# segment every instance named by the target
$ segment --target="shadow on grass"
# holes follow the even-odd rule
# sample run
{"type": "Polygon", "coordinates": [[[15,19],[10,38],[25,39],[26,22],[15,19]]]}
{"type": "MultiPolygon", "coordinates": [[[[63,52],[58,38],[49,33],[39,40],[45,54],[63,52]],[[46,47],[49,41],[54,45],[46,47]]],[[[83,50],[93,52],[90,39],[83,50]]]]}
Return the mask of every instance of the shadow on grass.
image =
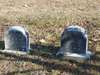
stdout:
{"type": "MultiPolygon", "coordinates": [[[[29,71],[30,72],[42,70],[43,69],[35,69],[37,70],[27,69],[29,70],[17,71],[9,72],[5,75],[16,75],[16,73],[29,73],[28,75],[30,75],[29,71]]],[[[33,75],[35,73],[31,74],[33,75]]]]}
{"type": "Polygon", "coordinates": [[[100,62],[100,51],[97,51],[94,56],[90,57],[93,58],[91,59],[97,62],[100,62]]]}
{"type": "MultiPolygon", "coordinates": [[[[85,75],[92,75],[92,74],[85,71],[86,69],[90,70],[89,69],[95,68],[97,72],[100,72],[100,65],[98,65],[86,63],[82,64],[84,63],[78,63],[74,61],[74,65],[75,63],[78,67],[77,68],[73,68],[69,67],[69,66],[68,62],[73,64],[73,62],[67,61],[66,60],[66,64],[61,64],[60,61],[61,62],[64,60],[60,60],[60,59],[55,57],[56,52],[59,50],[59,47],[57,47],[50,45],[47,46],[43,45],[35,44],[37,45],[31,44],[32,51],[30,52],[32,57],[24,56],[20,56],[12,54],[4,53],[0,53],[1,54],[5,55],[7,57],[12,57],[10,58],[14,57],[14,59],[6,59],[4,60],[19,61],[23,61],[27,62],[27,61],[37,64],[42,65],[49,71],[51,71],[53,69],[63,71],[69,72],[74,74],[75,75],[82,75],[80,74],[85,75]],[[42,60],[38,58],[34,58],[34,55],[41,57],[42,57],[42,60]],[[59,63],[53,62],[52,60],[58,60],[59,62],[59,63]],[[45,61],[48,60],[50,61],[45,61]]],[[[13,74],[17,73],[15,72],[11,73],[13,74]]],[[[100,58],[97,59],[100,60],[100,58]]]]}
{"type": "MultiPolygon", "coordinates": [[[[82,64],[84,63],[78,63],[74,61],[74,64],[75,64],[79,67],[75,68],[70,68],[68,63],[67,65],[67,62],[72,63],[73,65],[73,63],[69,61],[66,61],[66,64],[57,63],[52,61],[53,60],[59,60],[59,62],[61,62],[64,60],[60,60],[58,57],[57,59],[55,55],[56,53],[59,49],[59,47],[51,46],[53,45],[49,45],[45,46],[47,45],[41,45],[37,44],[33,45],[35,44],[31,44],[32,51],[30,51],[31,56],[33,56],[33,57],[23,56],[13,55],[15,54],[1,53],[0,51],[0,54],[2,54],[6,56],[7,57],[12,57],[10,58],[14,57],[14,59],[7,59],[5,58],[4,60],[19,61],[25,61],[25,62],[29,61],[36,64],[42,65],[49,71],[51,71],[53,69],[63,71],[69,72],[74,74],[75,75],[82,75],[80,74],[85,75],[92,75],[92,74],[85,71],[86,69],[90,70],[88,69],[96,68],[94,69],[98,72],[100,72],[100,65],[98,65],[86,63],[82,64]],[[43,60],[42,60],[38,58],[34,58],[34,54],[35,55],[41,57],[42,57],[43,60]],[[48,60],[50,61],[45,61],[48,60]]],[[[18,71],[14,72],[11,72],[10,75],[12,75],[16,73],[19,73],[19,71],[17,72],[18,71]]],[[[98,61],[99,60],[100,62],[100,60],[99,56],[98,59],[96,55],[95,58],[94,59],[98,61]]],[[[100,55],[99,52],[97,55],[100,55]]],[[[0,59],[3,60],[3,59],[4,58],[0,59]]],[[[22,72],[24,72],[23,70],[22,72]]]]}
{"type": "Polygon", "coordinates": [[[36,54],[34,53],[39,54],[45,54],[43,55],[47,54],[50,55],[55,56],[60,47],[56,47],[52,45],[48,45],[36,44],[31,44],[31,48],[33,52],[30,53],[32,54],[36,54]]]}
{"type": "MultiPolygon", "coordinates": [[[[44,67],[45,67],[45,69],[49,72],[53,71],[51,70],[53,69],[63,71],[61,72],[65,71],[75,75],[82,75],[80,74],[85,75],[94,75],[85,71],[85,69],[83,72],[83,69],[75,68],[69,67],[68,64],[64,64],[56,63],[52,61],[50,60],[52,59],[47,59],[51,61],[45,61],[45,59],[43,60],[37,59],[26,57],[13,55],[9,54],[5,54],[6,57],[13,57],[16,59],[12,59],[10,60],[12,61],[18,61],[16,62],[20,61],[18,62],[23,61],[27,62],[28,61],[36,64],[41,65],[44,67]]],[[[7,75],[11,74],[9,75],[13,75],[17,73],[22,73],[25,71],[14,71],[16,72],[11,72],[8,74],[7,75]]],[[[8,59],[5,60],[9,60],[11,59],[8,59]]],[[[31,69],[30,71],[32,71],[31,69]]],[[[68,62],[68,61],[67,60],[67,62],[68,62]]],[[[91,68],[91,67],[90,66],[90,68],[91,68]]],[[[26,72],[27,72],[27,71],[26,70],[26,72]]]]}
{"type": "Polygon", "coordinates": [[[0,49],[3,50],[5,48],[4,43],[4,41],[0,41],[0,49]]]}

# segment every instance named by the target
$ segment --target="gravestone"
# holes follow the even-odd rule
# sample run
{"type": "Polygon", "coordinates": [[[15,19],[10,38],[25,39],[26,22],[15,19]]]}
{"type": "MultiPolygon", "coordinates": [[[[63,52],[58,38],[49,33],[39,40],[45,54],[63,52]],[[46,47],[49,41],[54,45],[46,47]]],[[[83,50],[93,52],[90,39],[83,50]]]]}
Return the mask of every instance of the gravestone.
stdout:
{"type": "Polygon", "coordinates": [[[81,61],[85,60],[90,59],[91,52],[89,51],[88,50],[88,37],[87,33],[85,29],[79,26],[68,26],[70,27],[66,28],[62,34],[61,39],[61,47],[57,54],[57,55],[61,55],[68,59],[72,60],[81,61]]]}
{"type": "Polygon", "coordinates": [[[5,32],[4,40],[5,42],[5,50],[10,50],[21,51],[25,51],[25,52],[29,50],[30,49],[29,38],[29,34],[28,33],[23,27],[19,26],[13,26],[9,28],[7,32],[5,32]]]}

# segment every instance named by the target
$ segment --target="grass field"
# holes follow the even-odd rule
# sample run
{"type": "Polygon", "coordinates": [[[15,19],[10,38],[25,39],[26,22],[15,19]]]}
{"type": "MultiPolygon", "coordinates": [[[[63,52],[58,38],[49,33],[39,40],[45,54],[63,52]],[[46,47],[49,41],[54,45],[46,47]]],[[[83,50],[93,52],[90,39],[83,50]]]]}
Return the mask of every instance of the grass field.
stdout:
{"type": "MultiPolygon", "coordinates": [[[[15,60],[15,58],[11,57],[0,56],[0,69],[1,75],[10,75],[42,75],[43,72],[43,75],[78,75],[78,71],[79,73],[79,75],[81,74],[86,75],[87,73],[91,71],[91,74],[96,75],[100,75],[100,52],[100,0],[0,0],[0,26],[2,26],[9,25],[7,26],[14,25],[21,25],[28,29],[28,30],[30,34],[30,39],[32,44],[38,44],[39,46],[39,48],[37,49],[42,50],[47,52],[45,53],[53,52],[51,51],[60,46],[60,36],[66,26],[68,26],[72,24],[77,24],[83,27],[88,31],[89,37],[89,48],[93,51],[98,53],[98,58],[96,58],[96,63],[94,64],[87,65],[87,67],[84,67],[79,65],[76,67],[80,67],[78,69],[77,71],[76,68],[74,72],[67,70],[67,65],[66,67],[62,64],[61,64],[56,67],[60,67],[58,69],[53,67],[54,66],[46,66],[46,67],[40,64],[39,66],[38,62],[34,64],[30,61],[28,62],[23,60],[19,62],[17,62],[18,59],[15,60]],[[22,66],[24,67],[22,69],[18,69],[22,66]],[[78,70],[80,70],[81,68],[81,73],[78,70]],[[11,60],[14,59],[14,61],[11,60]],[[86,74],[85,73],[86,70],[86,74]],[[42,45],[44,46],[41,46],[42,45]],[[8,72],[5,72],[6,71],[8,72]]],[[[49,60],[49,64],[47,64],[47,65],[51,64],[49,60]]],[[[68,61],[64,62],[64,63],[68,63],[68,61]]],[[[46,55],[45,57],[47,57],[46,55]]]]}

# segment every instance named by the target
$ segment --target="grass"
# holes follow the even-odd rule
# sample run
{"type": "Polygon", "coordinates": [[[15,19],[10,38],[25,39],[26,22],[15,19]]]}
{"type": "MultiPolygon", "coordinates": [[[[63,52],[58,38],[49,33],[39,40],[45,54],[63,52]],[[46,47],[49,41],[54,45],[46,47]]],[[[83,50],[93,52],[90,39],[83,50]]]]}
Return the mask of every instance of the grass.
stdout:
{"type": "MultiPolygon", "coordinates": [[[[13,54],[1,53],[0,51],[0,61],[1,59],[0,64],[3,66],[1,66],[2,68],[0,73],[2,74],[11,75],[21,75],[19,74],[23,75],[30,74],[28,75],[34,74],[36,75],[37,73],[43,75],[41,74],[45,75],[44,74],[56,75],[60,75],[64,73],[64,74],[81,75],[79,74],[86,75],[99,75],[99,69],[100,71],[99,66],[100,68],[99,62],[100,60],[98,56],[96,56],[96,59],[93,59],[90,64],[90,62],[82,63],[78,63],[74,61],[69,61],[58,59],[54,57],[50,57],[52,56],[47,54],[48,55],[46,55],[39,53],[41,52],[37,53],[33,52],[33,54],[31,55],[24,55],[22,56],[13,54]],[[73,67],[72,65],[73,63],[73,67]],[[98,60],[97,58],[98,57],[98,60]]],[[[49,50],[49,47],[48,48],[49,50]]],[[[41,49],[42,51],[42,48],[41,49]]]]}
{"type": "MultiPolygon", "coordinates": [[[[97,51],[97,53],[100,52],[100,43],[99,39],[100,37],[100,33],[97,33],[98,32],[100,31],[100,1],[98,0],[41,0],[43,1],[35,0],[11,0],[13,1],[7,0],[0,0],[0,27],[8,25],[8,26],[17,25],[21,25],[25,27],[29,32],[30,33],[30,37],[31,43],[36,44],[35,49],[40,51],[41,54],[41,52],[49,54],[49,52],[52,53],[52,50],[56,50],[57,49],[55,48],[60,46],[60,40],[61,34],[66,26],[68,26],[72,24],[76,24],[81,26],[88,30],[89,38],[89,48],[93,50],[94,52],[97,51]],[[95,42],[94,38],[98,40],[95,42]],[[39,47],[38,45],[39,48],[36,47],[38,43],[39,47]],[[97,29],[97,32],[96,31],[97,29]]],[[[65,73],[70,75],[71,73],[65,71],[66,68],[65,66],[64,69],[65,67],[64,71],[63,69],[57,70],[58,69],[53,69],[53,67],[43,67],[46,69],[42,70],[46,75],[60,75],[61,73],[65,73]]],[[[35,72],[34,71],[25,70],[25,73],[21,72],[21,74],[18,69],[19,69],[19,66],[18,66],[13,75],[30,75],[35,72]],[[19,71],[16,71],[17,70],[19,71]]],[[[99,72],[94,66],[90,67],[90,66],[86,68],[88,70],[89,68],[89,71],[93,72],[94,75],[99,75],[99,72]]],[[[7,62],[7,63],[11,62],[10,58],[9,60],[0,60],[2,65],[3,64],[5,64],[2,62],[7,62]]],[[[100,58],[98,57],[96,61],[99,65],[100,67],[100,62],[99,60],[100,58]]],[[[14,65],[16,65],[16,62],[15,64],[11,63],[13,66],[9,68],[13,68],[14,65]]],[[[79,66],[79,69],[85,69],[81,66],[79,66]]],[[[39,70],[38,72],[38,69],[35,73],[42,72],[39,70]]],[[[28,63],[32,65],[34,64],[30,62],[29,62],[28,63]]],[[[0,47],[2,47],[3,48],[1,44],[0,43],[0,47]]],[[[42,55],[40,56],[44,56],[46,55],[42,55]]],[[[47,54],[46,57],[48,57],[47,54]]],[[[3,58],[6,59],[6,57],[3,58]]],[[[21,62],[20,60],[20,62],[19,65],[21,62]]],[[[36,67],[31,67],[34,68],[36,67]]],[[[99,56],[99,54],[97,55],[99,56]]],[[[1,55],[0,57],[2,57],[1,55]]],[[[25,63],[27,63],[26,61],[25,63]]],[[[35,65],[37,65],[36,63],[35,65]]],[[[61,67],[62,69],[62,66],[61,67]]]]}

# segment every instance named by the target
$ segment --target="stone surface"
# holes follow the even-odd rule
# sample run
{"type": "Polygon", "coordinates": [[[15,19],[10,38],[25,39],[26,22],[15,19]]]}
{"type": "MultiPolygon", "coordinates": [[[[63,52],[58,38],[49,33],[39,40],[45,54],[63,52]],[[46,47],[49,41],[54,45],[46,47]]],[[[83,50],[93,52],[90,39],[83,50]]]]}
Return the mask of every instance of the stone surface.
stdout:
{"type": "Polygon", "coordinates": [[[5,42],[5,50],[13,50],[22,51],[26,51],[30,49],[29,40],[29,35],[27,31],[22,27],[18,26],[13,26],[8,29],[8,30],[5,34],[4,40],[5,42]]]}
{"type": "Polygon", "coordinates": [[[68,26],[70,27],[66,28],[62,34],[61,39],[61,47],[57,54],[58,56],[60,54],[67,57],[68,58],[78,60],[76,59],[81,59],[86,60],[84,59],[90,58],[91,51],[90,53],[88,50],[88,37],[87,33],[85,29],[79,26],[68,26]]]}

